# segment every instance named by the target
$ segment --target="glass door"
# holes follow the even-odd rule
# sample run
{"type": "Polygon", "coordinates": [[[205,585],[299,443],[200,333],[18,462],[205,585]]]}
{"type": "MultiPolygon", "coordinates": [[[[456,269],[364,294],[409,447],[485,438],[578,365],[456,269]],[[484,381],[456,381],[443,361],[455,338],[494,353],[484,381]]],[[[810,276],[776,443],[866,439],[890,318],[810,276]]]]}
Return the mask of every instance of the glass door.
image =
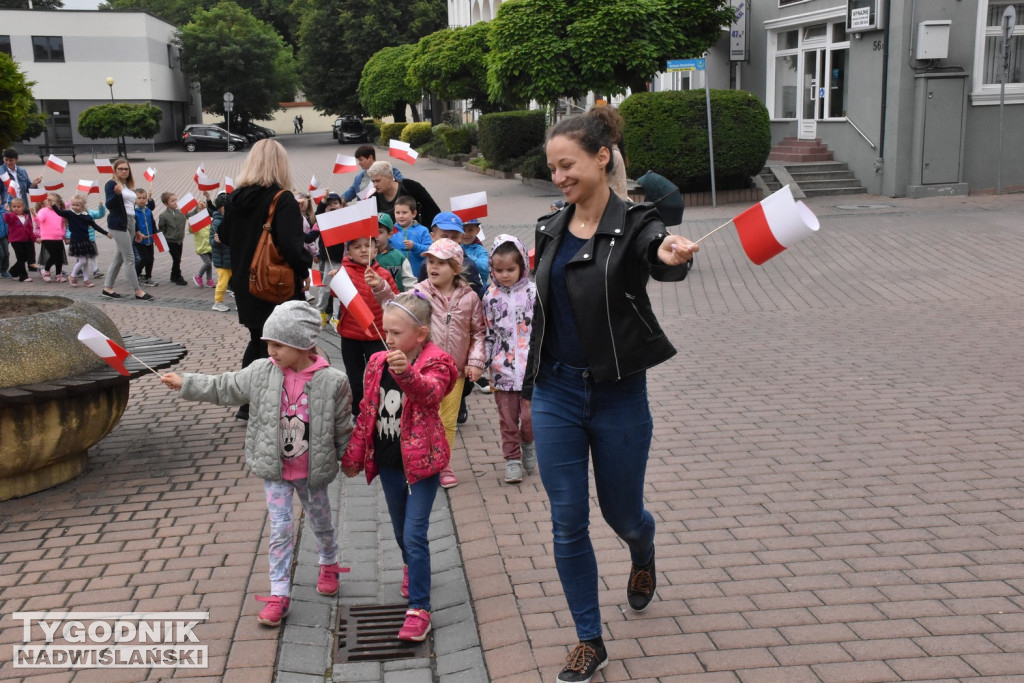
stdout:
{"type": "Polygon", "coordinates": [[[825,72],[826,49],[803,50],[803,71],[802,94],[801,120],[808,120],[815,121],[823,118],[824,82],[823,76],[825,72]]]}

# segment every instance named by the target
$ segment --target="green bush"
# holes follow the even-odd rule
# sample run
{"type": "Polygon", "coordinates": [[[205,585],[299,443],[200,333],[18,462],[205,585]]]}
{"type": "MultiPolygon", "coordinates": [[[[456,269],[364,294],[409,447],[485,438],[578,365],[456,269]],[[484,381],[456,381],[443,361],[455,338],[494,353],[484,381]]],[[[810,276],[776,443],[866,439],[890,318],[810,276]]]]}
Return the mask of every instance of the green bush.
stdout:
{"type": "Polygon", "coordinates": [[[429,142],[432,138],[432,126],[430,122],[420,122],[418,123],[410,123],[405,126],[401,133],[400,139],[404,142],[408,143],[414,148],[418,148],[429,142]]]}
{"type": "Polygon", "coordinates": [[[476,130],[474,126],[463,126],[461,127],[452,129],[445,132],[443,137],[446,150],[449,155],[462,154],[467,154],[471,152],[476,130]]]}
{"type": "MultiPolygon", "coordinates": [[[[687,91],[641,92],[628,97],[619,108],[624,120],[623,138],[628,161],[627,170],[630,177],[638,177],[649,169],[665,176],[684,191],[702,191],[710,188],[710,165],[708,148],[705,94],[700,90],[687,91]]],[[[764,105],[750,92],[731,90],[711,90],[711,105],[716,183],[718,190],[748,187],[751,178],[762,170],[769,154],[771,143],[768,112],[764,105]]]]}
{"type": "Polygon", "coordinates": [[[552,177],[551,172],[547,164],[547,157],[545,151],[544,145],[539,145],[517,161],[517,171],[525,178],[533,178],[550,181],[552,177]]]}
{"type": "Polygon", "coordinates": [[[383,123],[380,127],[380,136],[379,141],[381,145],[388,146],[391,139],[399,140],[404,128],[410,123],[406,122],[400,122],[396,123],[383,123]]]}
{"type": "Polygon", "coordinates": [[[366,118],[362,120],[367,133],[367,138],[371,141],[380,139],[381,129],[381,123],[378,119],[366,118]]]}
{"type": "Polygon", "coordinates": [[[500,166],[509,161],[525,155],[544,142],[546,123],[544,110],[516,111],[485,114],[479,119],[479,144],[481,152],[493,165],[500,166]]]}

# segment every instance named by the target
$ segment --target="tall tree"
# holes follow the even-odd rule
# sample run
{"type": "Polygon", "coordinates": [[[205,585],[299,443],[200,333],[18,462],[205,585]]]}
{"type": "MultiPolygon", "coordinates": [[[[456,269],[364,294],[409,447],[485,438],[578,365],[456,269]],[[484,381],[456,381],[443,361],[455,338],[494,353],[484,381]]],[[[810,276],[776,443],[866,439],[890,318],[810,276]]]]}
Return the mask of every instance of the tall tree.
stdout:
{"type": "Polygon", "coordinates": [[[426,91],[443,100],[472,100],[474,108],[487,113],[495,108],[488,101],[486,56],[487,48],[487,37],[490,30],[490,22],[479,22],[469,26],[441,30],[420,39],[408,63],[407,83],[417,91],[426,91]]]}
{"type": "Polygon", "coordinates": [[[447,23],[447,3],[442,0],[296,0],[292,9],[301,18],[298,59],[304,92],[317,109],[330,113],[348,114],[361,112],[358,89],[364,66],[371,57],[383,48],[416,42],[421,37],[437,30],[447,23]]]}
{"type": "Polygon", "coordinates": [[[63,8],[64,4],[61,0],[32,0],[30,8],[30,0],[0,0],[0,8],[5,9],[59,9],[63,8]]]}
{"type": "MultiPolygon", "coordinates": [[[[210,9],[220,0],[106,0],[99,5],[100,10],[141,10],[146,11],[176,26],[182,26],[191,21],[197,11],[210,9]]],[[[296,23],[290,7],[290,0],[238,0],[239,6],[251,12],[254,17],[273,26],[289,45],[295,46],[297,38],[295,29],[296,23]]],[[[38,6],[37,0],[32,1],[38,6]]]]}
{"type": "Polygon", "coordinates": [[[38,113],[31,87],[36,83],[26,80],[25,75],[9,55],[0,53],[0,147],[8,147],[12,142],[22,139],[30,129],[41,133],[39,125],[43,117],[38,113]]]}
{"type": "Polygon", "coordinates": [[[222,93],[231,92],[235,95],[234,106],[235,114],[242,118],[269,119],[282,101],[292,100],[297,84],[296,68],[291,49],[270,25],[257,19],[236,3],[226,0],[211,9],[197,11],[192,21],[178,30],[177,40],[182,49],[182,68],[202,87],[207,111],[223,113],[222,93]]]}
{"type": "MultiPolygon", "coordinates": [[[[406,45],[384,48],[371,57],[364,66],[358,88],[358,93],[361,104],[367,113],[374,117],[394,116],[396,121],[405,121],[406,104],[414,104],[420,100],[420,88],[409,85],[406,80],[409,61],[415,50],[415,45],[406,45]]],[[[417,110],[413,107],[414,120],[418,120],[417,110]]]]}
{"type": "Polygon", "coordinates": [[[501,5],[489,34],[488,89],[493,101],[524,102],[532,99],[551,104],[561,96],[578,97],[590,91],[612,94],[645,90],[647,82],[664,67],[668,59],[699,56],[722,37],[722,29],[734,16],[727,0],[518,0],[501,5]]]}

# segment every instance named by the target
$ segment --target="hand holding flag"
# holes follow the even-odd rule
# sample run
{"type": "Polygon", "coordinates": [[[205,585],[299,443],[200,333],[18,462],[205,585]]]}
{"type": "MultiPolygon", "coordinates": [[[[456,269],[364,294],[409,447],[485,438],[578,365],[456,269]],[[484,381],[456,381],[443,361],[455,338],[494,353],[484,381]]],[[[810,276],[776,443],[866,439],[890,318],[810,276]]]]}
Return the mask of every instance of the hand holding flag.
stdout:
{"type": "Polygon", "coordinates": [[[212,223],[212,218],[206,209],[203,209],[188,218],[191,233],[197,233],[204,228],[210,226],[212,223]]]}
{"type": "Polygon", "coordinates": [[[144,178],[150,183],[152,183],[155,177],[157,170],[152,167],[148,167],[144,173],[144,178]]]}
{"type": "Polygon", "coordinates": [[[365,331],[370,332],[375,326],[373,314],[367,304],[362,298],[344,267],[341,267],[332,278],[330,288],[345,307],[347,311],[365,331]]]}
{"type": "Polygon", "coordinates": [[[344,208],[326,212],[317,217],[317,225],[325,246],[334,246],[361,237],[376,237],[378,230],[377,212],[375,202],[360,202],[344,208]]]}

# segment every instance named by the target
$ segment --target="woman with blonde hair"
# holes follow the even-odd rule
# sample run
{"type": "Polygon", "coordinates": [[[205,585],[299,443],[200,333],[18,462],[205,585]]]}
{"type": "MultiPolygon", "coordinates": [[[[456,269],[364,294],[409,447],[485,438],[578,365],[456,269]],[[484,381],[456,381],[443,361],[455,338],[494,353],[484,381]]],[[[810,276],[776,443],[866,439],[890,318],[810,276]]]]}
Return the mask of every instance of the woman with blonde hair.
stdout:
{"type": "MultiPolygon", "coordinates": [[[[294,300],[303,300],[303,282],[313,261],[304,244],[303,222],[298,203],[289,188],[293,185],[287,153],[277,140],[263,139],[254,144],[236,181],[236,190],[229,195],[222,224],[218,233],[222,243],[229,247],[232,266],[231,289],[234,293],[239,322],[248,329],[250,338],[242,359],[243,369],[259,358],[268,358],[266,342],[262,340],[263,326],[276,306],[249,293],[250,268],[262,230],[272,203],[277,201],[271,231],[274,243],[281,255],[295,272],[294,300]]],[[[235,417],[248,420],[248,405],[243,405],[235,417]]]]}

